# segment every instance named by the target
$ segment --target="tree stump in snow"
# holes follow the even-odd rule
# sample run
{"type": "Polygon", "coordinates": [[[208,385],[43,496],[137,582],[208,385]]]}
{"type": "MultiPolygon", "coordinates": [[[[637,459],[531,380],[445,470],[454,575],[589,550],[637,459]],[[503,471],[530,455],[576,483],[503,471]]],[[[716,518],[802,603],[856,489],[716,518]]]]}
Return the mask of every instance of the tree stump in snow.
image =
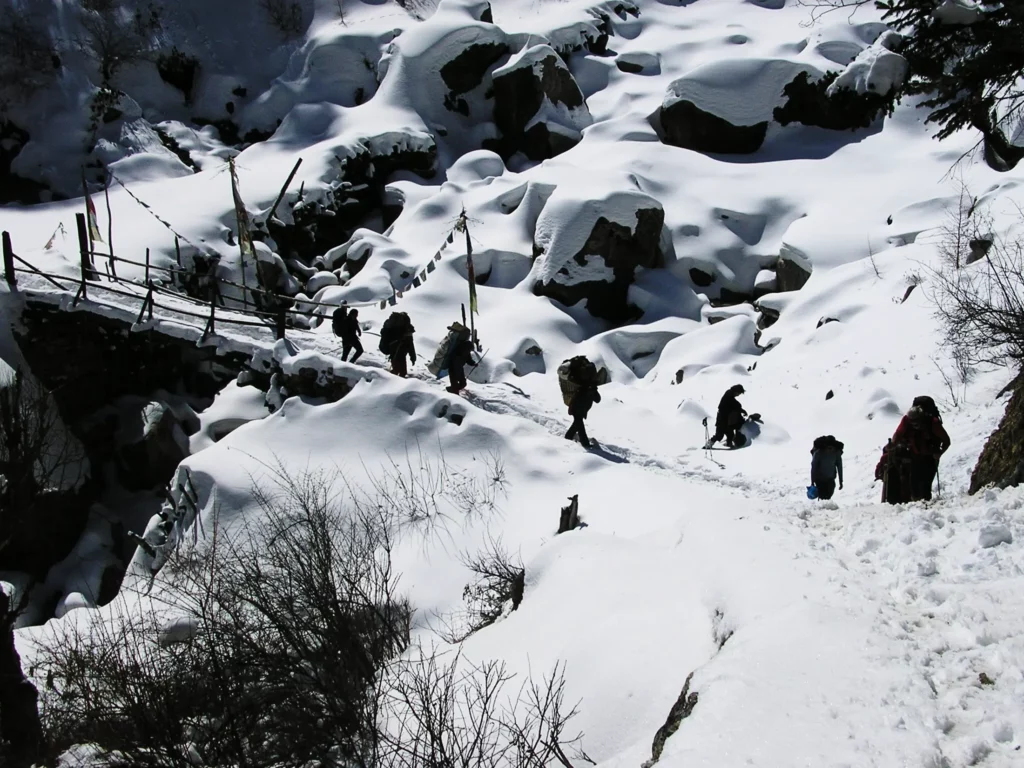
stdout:
{"type": "Polygon", "coordinates": [[[557,534],[563,533],[579,527],[580,523],[578,511],[578,495],[569,496],[569,505],[561,509],[559,526],[557,534]]]}

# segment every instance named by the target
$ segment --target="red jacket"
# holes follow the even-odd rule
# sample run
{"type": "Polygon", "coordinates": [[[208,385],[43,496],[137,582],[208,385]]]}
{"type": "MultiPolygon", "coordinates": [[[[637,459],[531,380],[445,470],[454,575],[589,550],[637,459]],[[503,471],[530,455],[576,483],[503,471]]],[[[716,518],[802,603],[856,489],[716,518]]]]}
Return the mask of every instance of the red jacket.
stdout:
{"type": "Polygon", "coordinates": [[[951,441],[939,419],[929,416],[915,420],[906,414],[902,419],[893,437],[893,443],[906,445],[912,454],[922,456],[940,456],[950,447],[951,441]]]}

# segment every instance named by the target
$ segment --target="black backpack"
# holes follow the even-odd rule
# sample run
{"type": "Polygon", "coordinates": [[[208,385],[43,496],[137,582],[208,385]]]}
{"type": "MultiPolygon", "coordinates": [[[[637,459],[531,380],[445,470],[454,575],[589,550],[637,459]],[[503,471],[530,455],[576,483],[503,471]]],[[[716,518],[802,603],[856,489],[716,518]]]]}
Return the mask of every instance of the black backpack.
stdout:
{"type": "Polygon", "coordinates": [[[813,441],[812,453],[817,450],[831,449],[836,451],[837,454],[842,454],[844,444],[831,435],[820,436],[813,441]]]}
{"type": "Polygon", "coordinates": [[[344,335],[345,321],[348,315],[348,308],[344,307],[338,307],[334,312],[332,316],[332,329],[335,336],[340,336],[344,335]]]}
{"type": "Polygon", "coordinates": [[[385,321],[381,328],[379,350],[385,354],[390,354],[391,347],[405,331],[412,328],[411,321],[407,313],[401,312],[393,312],[385,321]]]}
{"type": "Polygon", "coordinates": [[[919,396],[914,398],[912,403],[912,407],[917,407],[932,417],[936,419],[941,423],[942,421],[939,411],[932,397],[928,396],[919,396]]]}
{"type": "Polygon", "coordinates": [[[596,383],[597,375],[597,370],[596,365],[585,356],[575,356],[568,361],[568,374],[569,380],[578,385],[583,385],[596,383]]]}

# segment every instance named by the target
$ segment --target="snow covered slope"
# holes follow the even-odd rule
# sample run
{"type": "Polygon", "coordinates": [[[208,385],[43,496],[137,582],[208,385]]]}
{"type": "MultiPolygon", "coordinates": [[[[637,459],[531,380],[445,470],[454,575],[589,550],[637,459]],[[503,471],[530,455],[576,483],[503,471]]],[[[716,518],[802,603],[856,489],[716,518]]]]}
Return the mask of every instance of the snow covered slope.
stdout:
{"type": "MultiPolygon", "coordinates": [[[[659,766],[1019,766],[1024,738],[1024,491],[965,493],[973,463],[1002,414],[1008,370],[985,370],[962,392],[948,392],[943,372],[952,368],[930,301],[929,271],[939,265],[939,243],[962,178],[1002,232],[1015,225],[1024,169],[998,174],[970,153],[978,137],[966,133],[935,143],[913,103],[850,132],[773,121],[785,85],[801,73],[845,72],[836,83],[883,89],[902,74],[871,7],[810,23],[809,9],[792,0],[535,0],[445,0],[421,21],[391,3],[345,0],[343,21],[327,0],[309,4],[306,35],[262,56],[211,39],[194,109],[157,100],[155,74],[143,65],[122,88],[141,106],[136,129],[159,125],[189,151],[199,173],[146,149],[110,161],[113,172],[199,250],[219,255],[221,276],[238,279],[240,267],[226,157],[235,156],[242,195],[254,219],[263,219],[297,158],[303,161],[264,240],[268,252],[291,261],[299,299],[355,304],[371,332],[396,308],[412,315],[420,357],[429,358],[468,298],[465,236],[441,248],[463,209],[468,217],[480,308],[475,320],[487,357],[473,373],[466,398],[452,396],[419,365],[408,381],[392,377],[374,348],[359,362],[371,370],[342,401],[327,405],[292,397],[270,416],[239,387],[229,387],[207,413],[185,464],[197,482],[203,516],[230,521],[259,513],[247,489],[276,459],[293,468],[338,465],[358,483],[391,460],[446,461],[469,471],[497,454],[506,468],[507,494],[490,514],[454,521],[442,535],[417,532],[401,540],[395,559],[417,612],[416,643],[442,643],[435,617],[459,614],[469,573],[459,558],[498,535],[526,564],[526,590],[521,608],[465,641],[467,661],[501,658],[522,675],[562,660],[587,752],[603,768],[641,765],[690,673],[697,704],[665,746],[659,766]],[[940,466],[941,499],[897,508],[877,504],[874,461],[913,398],[924,393],[939,400],[954,445],[940,466]],[[570,422],[555,379],[560,362],[583,353],[610,373],[587,426],[599,445],[589,453],[562,437],[570,422]],[[740,382],[746,409],[764,416],[748,448],[733,452],[701,450],[722,391],[740,382]],[[846,487],[827,504],[807,501],[811,442],[823,433],[845,442],[846,487]],[[244,86],[233,112],[238,129],[273,133],[244,148],[192,119],[244,86]],[[664,142],[666,112],[685,101],[691,140],[736,137],[738,151],[698,151],[664,142]],[[501,90],[493,78],[516,74],[515,103],[535,106],[516,135],[499,130],[501,90]],[[554,537],[559,508],[575,493],[587,527],[554,537]],[[360,212],[332,242],[329,219],[345,219],[349,199],[360,212]],[[564,55],[565,67],[542,65],[550,49],[564,55]],[[318,229],[304,241],[296,234],[312,220],[318,229]],[[574,82],[586,104],[571,107],[574,82]]],[[[76,244],[41,248],[60,222],[72,233],[77,200],[0,209],[19,255],[53,271],[75,274],[76,244]]],[[[116,185],[110,191],[116,249],[173,261],[173,235],[116,185]]],[[[74,193],[78,172],[55,164],[64,144],[35,132],[17,171],[74,193]]],[[[299,349],[323,351],[334,345],[329,322],[289,334],[299,349]]],[[[138,605],[123,595],[113,608],[75,612],[61,621],[88,622],[138,605]]],[[[194,12],[217,5],[208,28],[220,29],[229,4],[180,3],[194,12]]],[[[18,634],[25,657],[52,625],[18,634]]]]}

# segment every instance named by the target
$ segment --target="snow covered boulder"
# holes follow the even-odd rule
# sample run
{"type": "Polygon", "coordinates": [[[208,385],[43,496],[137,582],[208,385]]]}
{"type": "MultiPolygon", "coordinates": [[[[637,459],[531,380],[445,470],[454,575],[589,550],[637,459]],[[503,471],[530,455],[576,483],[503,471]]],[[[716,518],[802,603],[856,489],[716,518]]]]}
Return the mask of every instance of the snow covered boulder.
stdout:
{"type": "Polygon", "coordinates": [[[800,290],[810,278],[812,269],[808,258],[804,253],[786,243],[783,243],[775,270],[775,289],[781,292],[800,290]]]}
{"type": "Polygon", "coordinates": [[[499,153],[507,157],[520,150],[535,162],[553,157],[575,145],[582,137],[581,131],[593,122],[581,91],[568,68],[555,51],[546,43],[525,49],[514,56],[506,65],[495,70],[492,76],[495,100],[494,119],[503,136],[499,153]]]}
{"type": "Polygon", "coordinates": [[[784,126],[792,122],[834,130],[850,130],[870,127],[882,114],[892,114],[899,89],[908,74],[908,63],[896,50],[902,39],[898,33],[889,31],[883,33],[872,45],[861,51],[842,73],[831,72],[820,78],[809,72],[800,72],[785,88],[786,103],[773,111],[774,119],[784,126]]]}
{"type": "Polygon", "coordinates": [[[1016,486],[1024,482],[1024,374],[1020,374],[1005,390],[1011,393],[1004,415],[998,427],[988,439],[980,455],[971,476],[969,492],[973,494],[988,486],[1007,487],[1016,486]]]}
{"type": "Polygon", "coordinates": [[[538,218],[533,250],[537,256],[531,275],[534,293],[552,298],[569,306],[585,299],[588,311],[595,316],[618,324],[637,317],[641,312],[628,302],[628,291],[638,267],[653,268],[662,266],[663,257],[660,244],[665,212],[657,200],[623,182],[620,187],[592,181],[585,185],[562,184],[554,192],[538,218]]]}
{"type": "Polygon", "coordinates": [[[671,84],[660,108],[651,119],[664,143],[700,152],[726,154],[752,154],[762,146],[775,108],[783,101],[783,88],[801,72],[818,73],[813,67],[785,60],[767,59],[747,59],[716,62],[701,66],[671,84]]]}

